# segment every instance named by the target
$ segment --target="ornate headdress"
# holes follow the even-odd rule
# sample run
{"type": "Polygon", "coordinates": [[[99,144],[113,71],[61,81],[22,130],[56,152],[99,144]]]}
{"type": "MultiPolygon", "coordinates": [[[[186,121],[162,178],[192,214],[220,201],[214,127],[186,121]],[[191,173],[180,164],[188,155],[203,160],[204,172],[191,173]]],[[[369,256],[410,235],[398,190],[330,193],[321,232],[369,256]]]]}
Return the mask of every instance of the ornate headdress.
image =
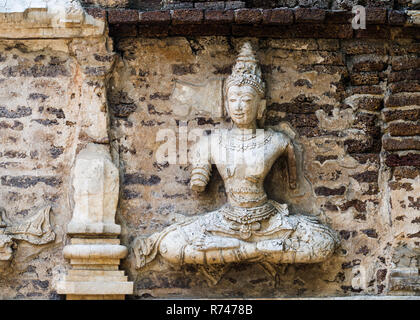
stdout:
{"type": "Polygon", "coordinates": [[[265,91],[265,85],[262,79],[261,72],[259,65],[252,47],[249,42],[245,42],[242,47],[238,56],[235,66],[233,67],[232,74],[227,78],[225,86],[227,92],[228,88],[233,85],[251,85],[263,98],[265,91]]]}

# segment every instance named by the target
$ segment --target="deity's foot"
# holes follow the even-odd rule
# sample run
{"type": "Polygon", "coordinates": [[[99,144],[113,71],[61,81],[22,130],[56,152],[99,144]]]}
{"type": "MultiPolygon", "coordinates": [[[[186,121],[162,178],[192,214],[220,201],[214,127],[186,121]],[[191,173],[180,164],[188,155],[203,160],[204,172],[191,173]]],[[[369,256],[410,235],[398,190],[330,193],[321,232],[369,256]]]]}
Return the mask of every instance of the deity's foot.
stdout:
{"type": "Polygon", "coordinates": [[[193,242],[192,247],[200,251],[216,250],[223,249],[231,249],[240,247],[240,243],[239,239],[216,236],[209,235],[204,232],[200,237],[193,242]]]}

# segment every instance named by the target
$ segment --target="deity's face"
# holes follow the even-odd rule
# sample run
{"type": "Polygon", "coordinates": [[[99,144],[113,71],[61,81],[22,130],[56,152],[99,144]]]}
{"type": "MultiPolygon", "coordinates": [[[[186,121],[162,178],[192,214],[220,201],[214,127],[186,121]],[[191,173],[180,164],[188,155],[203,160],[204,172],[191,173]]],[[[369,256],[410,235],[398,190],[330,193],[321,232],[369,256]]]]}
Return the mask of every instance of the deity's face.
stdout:
{"type": "Polygon", "coordinates": [[[252,127],[256,120],[261,99],[260,97],[254,88],[248,85],[238,86],[234,85],[234,86],[229,87],[227,94],[227,101],[228,111],[231,118],[234,123],[239,127],[252,127]]]}

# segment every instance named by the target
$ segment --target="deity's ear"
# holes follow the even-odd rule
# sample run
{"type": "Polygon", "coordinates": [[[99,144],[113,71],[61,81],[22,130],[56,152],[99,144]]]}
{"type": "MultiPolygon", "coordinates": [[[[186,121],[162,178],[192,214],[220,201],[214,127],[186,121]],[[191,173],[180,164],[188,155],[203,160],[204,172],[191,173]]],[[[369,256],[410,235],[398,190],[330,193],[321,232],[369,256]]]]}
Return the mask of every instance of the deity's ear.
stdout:
{"type": "Polygon", "coordinates": [[[261,99],[259,103],[257,115],[257,119],[259,120],[263,118],[264,116],[264,115],[266,108],[266,101],[265,99],[261,99]]]}

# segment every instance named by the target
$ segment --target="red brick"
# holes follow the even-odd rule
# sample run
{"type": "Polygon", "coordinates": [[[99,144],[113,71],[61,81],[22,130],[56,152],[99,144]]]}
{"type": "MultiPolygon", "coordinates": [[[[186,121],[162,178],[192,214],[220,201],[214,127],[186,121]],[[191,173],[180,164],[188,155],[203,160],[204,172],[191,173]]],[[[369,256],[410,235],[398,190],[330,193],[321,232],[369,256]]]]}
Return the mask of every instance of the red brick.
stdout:
{"type": "Polygon", "coordinates": [[[417,122],[400,122],[390,123],[388,129],[391,136],[413,136],[420,135],[420,124],[417,120],[417,122]]]}
{"type": "Polygon", "coordinates": [[[330,25],[326,28],[325,25],[311,24],[295,24],[280,27],[278,26],[265,25],[261,27],[257,27],[246,25],[232,25],[232,34],[236,36],[272,37],[275,38],[313,38],[336,39],[345,39],[352,38],[353,32],[351,25],[330,25]]]}
{"type": "Polygon", "coordinates": [[[109,29],[110,36],[115,37],[133,37],[137,36],[137,25],[135,24],[114,24],[116,25],[111,25],[109,29]]]}
{"type": "Polygon", "coordinates": [[[384,42],[383,41],[373,40],[363,41],[365,40],[353,40],[349,41],[345,41],[343,44],[343,48],[345,52],[346,53],[350,55],[371,54],[382,55],[386,55],[386,46],[384,42]]]}
{"type": "Polygon", "coordinates": [[[407,57],[394,57],[392,60],[392,69],[396,71],[397,71],[420,68],[420,58],[418,57],[409,56],[407,57]]]}
{"type": "Polygon", "coordinates": [[[106,20],[106,10],[105,10],[101,8],[89,7],[84,10],[90,15],[97,19],[104,20],[106,20]]]}
{"type": "Polygon", "coordinates": [[[384,93],[384,89],[383,89],[379,86],[375,85],[371,85],[373,86],[362,86],[352,87],[350,88],[352,96],[354,94],[382,94],[384,93]]]}
{"type": "Polygon", "coordinates": [[[205,23],[219,23],[223,24],[232,23],[234,20],[234,11],[232,10],[206,10],[204,14],[204,19],[205,23]]]}
{"type": "Polygon", "coordinates": [[[361,29],[355,30],[355,38],[362,39],[389,39],[391,35],[390,27],[386,25],[368,25],[367,24],[366,29],[361,29]]]}
{"type": "Polygon", "coordinates": [[[388,81],[391,82],[397,82],[407,80],[420,80],[420,69],[414,69],[416,70],[402,71],[392,72],[389,74],[388,81]]]}
{"type": "Polygon", "coordinates": [[[386,23],[387,19],[387,12],[386,8],[373,7],[370,7],[366,8],[366,23],[369,24],[382,24],[386,23]]]}
{"type": "Polygon", "coordinates": [[[147,25],[154,24],[170,24],[171,20],[171,16],[169,11],[148,11],[144,12],[141,12],[139,18],[139,23],[142,24],[149,24],[147,25]]]}
{"type": "Polygon", "coordinates": [[[385,107],[389,108],[396,107],[400,107],[413,105],[420,105],[420,95],[391,95],[386,99],[385,103],[385,107]]]}
{"type": "Polygon", "coordinates": [[[416,80],[418,81],[404,81],[392,83],[390,83],[389,88],[392,94],[393,93],[412,92],[420,92],[420,81],[416,80]]]}
{"type": "Polygon", "coordinates": [[[259,24],[262,20],[262,14],[261,10],[257,9],[237,9],[239,10],[235,10],[235,22],[239,24],[250,24],[254,25],[259,24]]]}
{"type": "Polygon", "coordinates": [[[169,25],[158,24],[155,24],[151,25],[140,25],[138,29],[139,36],[148,37],[163,37],[168,36],[169,32],[169,25]]]}
{"type": "Polygon", "coordinates": [[[390,25],[404,25],[406,22],[407,18],[404,12],[405,11],[390,10],[388,14],[388,21],[390,25]]]}
{"type": "Polygon", "coordinates": [[[231,35],[231,26],[227,24],[209,24],[195,25],[192,24],[188,25],[179,25],[171,26],[169,30],[169,35],[180,36],[226,36],[231,35]]]}
{"type": "Polygon", "coordinates": [[[384,110],[383,113],[385,121],[388,122],[397,120],[418,121],[420,118],[420,108],[416,108],[416,109],[397,110],[393,109],[388,110],[384,110]]]}
{"type": "Polygon", "coordinates": [[[198,24],[202,23],[204,16],[203,11],[201,10],[189,9],[178,9],[180,10],[175,10],[171,11],[172,19],[172,23],[173,25],[182,24],[198,24]]]}
{"type": "Polygon", "coordinates": [[[349,24],[351,23],[354,16],[353,15],[351,11],[326,11],[325,23],[338,24],[349,24]]]}
{"type": "Polygon", "coordinates": [[[276,9],[263,10],[263,24],[272,25],[282,25],[293,24],[294,18],[292,9],[288,9],[278,8],[276,9]]]}
{"type": "Polygon", "coordinates": [[[359,98],[355,101],[358,108],[361,109],[372,111],[377,111],[381,109],[383,105],[383,98],[378,97],[374,97],[366,96],[368,97],[363,97],[359,98]]]}
{"type": "Polygon", "coordinates": [[[353,66],[353,71],[358,72],[380,71],[383,71],[386,67],[387,66],[383,61],[367,60],[365,61],[359,61],[354,63],[353,66]]]}
{"type": "Polygon", "coordinates": [[[410,153],[405,155],[391,154],[388,155],[385,161],[386,165],[390,167],[409,166],[411,166],[420,167],[420,154],[416,154],[410,153]]]}
{"type": "Polygon", "coordinates": [[[400,138],[384,137],[382,142],[383,144],[383,148],[387,151],[394,151],[413,150],[420,150],[420,139],[412,138],[400,138]]]}
{"type": "Polygon", "coordinates": [[[295,19],[296,23],[321,23],[325,20],[326,14],[325,10],[320,9],[302,8],[298,8],[294,10],[295,19]]]}
{"type": "Polygon", "coordinates": [[[109,24],[133,24],[138,22],[139,20],[139,13],[137,10],[121,9],[109,9],[108,12],[108,20],[109,24]]]}
{"type": "Polygon", "coordinates": [[[356,73],[351,75],[351,83],[354,85],[374,85],[379,83],[379,77],[377,73],[356,73]]]}

